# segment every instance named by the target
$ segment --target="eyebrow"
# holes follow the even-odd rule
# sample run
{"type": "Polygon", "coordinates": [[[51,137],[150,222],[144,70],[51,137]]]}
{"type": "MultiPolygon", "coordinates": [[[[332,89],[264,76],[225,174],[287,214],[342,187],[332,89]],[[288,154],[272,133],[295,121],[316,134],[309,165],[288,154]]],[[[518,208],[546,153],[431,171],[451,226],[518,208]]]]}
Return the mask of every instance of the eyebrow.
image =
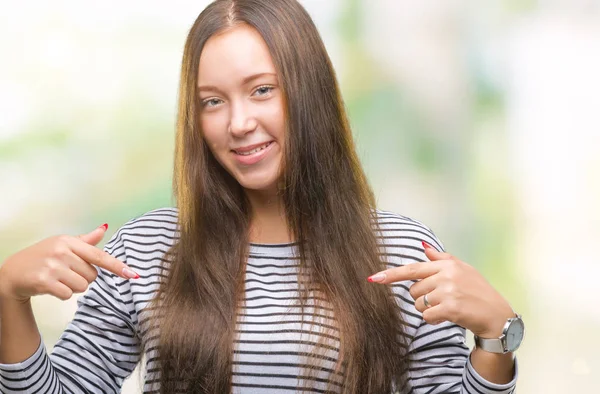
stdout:
{"type": "MultiPolygon", "coordinates": [[[[253,81],[262,77],[267,76],[277,77],[277,74],[268,72],[264,72],[266,73],[260,73],[251,75],[246,77],[242,79],[242,84],[245,85],[253,81]]],[[[203,86],[198,86],[198,91],[220,91],[220,89],[215,86],[209,85],[201,85],[203,86]]]]}

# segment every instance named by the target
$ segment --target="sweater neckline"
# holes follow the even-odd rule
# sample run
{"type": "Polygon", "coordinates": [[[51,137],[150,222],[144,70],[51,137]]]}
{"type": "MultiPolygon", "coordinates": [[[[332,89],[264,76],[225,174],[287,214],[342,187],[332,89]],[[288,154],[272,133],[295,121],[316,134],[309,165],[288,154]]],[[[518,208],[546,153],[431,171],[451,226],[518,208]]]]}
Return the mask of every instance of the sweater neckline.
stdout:
{"type": "Polygon", "coordinates": [[[249,254],[254,255],[283,256],[288,257],[297,256],[299,242],[271,244],[254,243],[250,242],[249,245],[249,254]]]}

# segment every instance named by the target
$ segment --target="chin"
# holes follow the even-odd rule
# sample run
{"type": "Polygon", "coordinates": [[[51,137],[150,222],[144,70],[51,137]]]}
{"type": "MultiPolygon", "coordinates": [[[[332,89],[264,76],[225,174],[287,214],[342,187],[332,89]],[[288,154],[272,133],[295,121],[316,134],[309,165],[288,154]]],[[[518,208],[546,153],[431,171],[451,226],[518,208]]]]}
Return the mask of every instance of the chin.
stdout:
{"type": "Polygon", "coordinates": [[[270,182],[264,181],[243,181],[237,180],[240,184],[246,191],[258,193],[272,193],[277,191],[277,181],[268,181],[270,182]]]}
{"type": "Polygon", "coordinates": [[[276,193],[278,189],[278,183],[281,178],[279,174],[279,166],[270,166],[267,168],[261,169],[253,169],[245,173],[238,172],[233,176],[237,181],[245,190],[260,193],[276,193]]]}

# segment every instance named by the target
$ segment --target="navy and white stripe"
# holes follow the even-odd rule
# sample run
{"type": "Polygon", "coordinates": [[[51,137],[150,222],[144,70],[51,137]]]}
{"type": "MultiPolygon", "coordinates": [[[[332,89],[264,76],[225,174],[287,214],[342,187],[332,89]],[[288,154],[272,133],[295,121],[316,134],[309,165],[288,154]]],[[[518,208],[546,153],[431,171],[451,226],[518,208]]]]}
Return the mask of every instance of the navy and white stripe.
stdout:
{"type": "MultiPolygon", "coordinates": [[[[103,270],[84,296],[80,297],[76,314],[49,356],[42,343],[30,358],[18,364],[0,364],[0,393],[119,393],[123,382],[141,361],[145,366],[144,394],[157,392],[156,327],[148,327],[144,310],[158,288],[164,255],[177,238],[177,209],[164,208],[152,211],[125,224],[105,246],[105,250],[123,261],[140,274],[140,280],[125,280],[103,270]]],[[[247,262],[245,304],[238,314],[238,336],[234,344],[233,373],[233,393],[260,394],[294,392],[305,382],[314,387],[313,392],[324,392],[326,387],[338,388],[339,377],[329,373],[335,369],[339,343],[330,311],[320,308],[316,311],[317,321],[311,321],[314,310],[309,306],[302,315],[297,307],[298,287],[296,248],[295,244],[279,245],[251,244],[247,262]],[[314,356],[324,362],[325,370],[302,376],[304,365],[310,364],[314,356]],[[329,336],[324,344],[320,333],[324,328],[329,336]],[[316,353],[313,345],[319,343],[323,344],[316,353]]],[[[433,326],[424,322],[409,293],[410,281],[392,285],[411,338],[409,350],[409,386],[401,389],[402,393],[441,393],[506,394],[514,392],[516,376],[510,384],[500,385],[488,382],[476,373],[469,361],[469,350],[465,343],[465,330],[451,323],[433,326]]],[[[389,212],[377,211],[381,232],[378,238],[382,260],[390,267],[426,260],[421,243],[425,241],[442,250],[442,245],[429,229],[418,221],[389,212]]]]}

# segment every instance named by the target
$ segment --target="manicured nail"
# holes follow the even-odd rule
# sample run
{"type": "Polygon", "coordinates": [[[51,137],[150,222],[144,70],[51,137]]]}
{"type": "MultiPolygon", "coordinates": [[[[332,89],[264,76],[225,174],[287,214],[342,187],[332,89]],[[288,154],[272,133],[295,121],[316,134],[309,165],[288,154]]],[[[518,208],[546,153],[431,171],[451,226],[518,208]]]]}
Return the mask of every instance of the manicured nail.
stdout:
{"type": "Polygon", "coordinates": [[[122,272],[125,277],[131,279],[137,279],[140,277],[137,273],[130,269],[126,267],[124,268],[123,268],[122,272]]]}
{"type": "Polygon", "coordinates": [[[368,277],[368,281],[371,282],[381,282],[385,280],[386,278],[386,274],[384,273],[378,273],[368,277]]]}
{"type": "Polygon", "coordinates": [[[422,241],[422,246],[423,244],[424,249],[430,249],[433,247],[424,241],[422,241]]]}
{"type": "Polygon", "coordinates": [[[105,232],[108,228],[108,224],[106,223],[100,226],[100,227],[104,229],[105,232]]]}

